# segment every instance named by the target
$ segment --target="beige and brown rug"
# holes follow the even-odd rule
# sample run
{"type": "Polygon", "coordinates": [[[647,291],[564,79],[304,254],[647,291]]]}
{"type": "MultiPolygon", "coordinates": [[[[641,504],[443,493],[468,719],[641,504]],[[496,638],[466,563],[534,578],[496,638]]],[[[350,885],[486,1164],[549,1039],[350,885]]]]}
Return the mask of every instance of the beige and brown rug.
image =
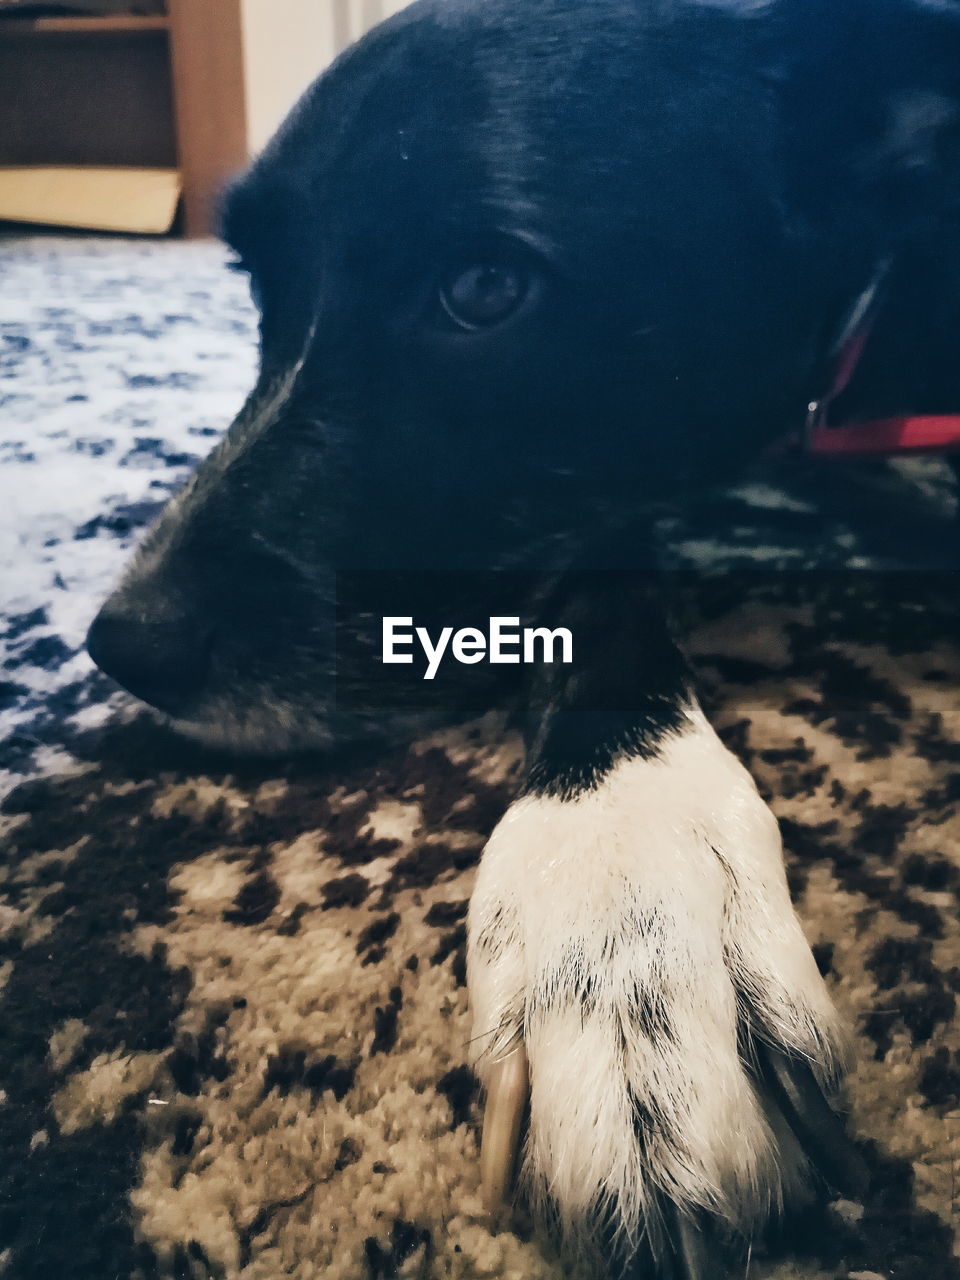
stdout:
{"type": "MultiPolygon", "coordinates": [[[[306,760],[279,771],[202,758],[141,721],[96,735],[85,771],[23,784],[5,803],[10,859],[3,883],[3,1170],[10,1184],[3,1203],[4,1274],[35,1277],[385,1280],[389,1277],[561,1277],[562,1265],[520,1217],[518,1233],[489,1234],[477,1195],[477,1088],[466,1063],[470,1029],[464,990],[464,917],[478,855],[509,794],[518,755],[492,721],[383,760],[330,768],[306,760]]],[[[851,1122],[874,1167],[875,1188],[865,1207],[836,1205],[797,1237],[812,1254],[772,1268],[777,1277],[870,1275],[917,1280],[958,1274],[951,1257],[960,1173],[960,1033],[954,1015],[960,980],[960,705],[960,653],[931,588],[898,592],[867,576],[789,590],[764,588],[704,620],[690,642],[712,695],[715,719],[770,796],[785,831],[793,890],[819,961],[858,1037],[860,1059],[851,1089],[851,1122]]]]}

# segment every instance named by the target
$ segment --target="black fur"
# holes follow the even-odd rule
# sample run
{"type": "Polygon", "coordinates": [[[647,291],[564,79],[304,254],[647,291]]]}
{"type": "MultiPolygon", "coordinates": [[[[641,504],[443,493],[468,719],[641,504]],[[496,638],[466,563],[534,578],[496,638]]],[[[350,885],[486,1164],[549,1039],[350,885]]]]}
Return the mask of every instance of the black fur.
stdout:
{"type": "MultiPolygon", "coordinates": [[[[586,651],[572,671],[543,669],[528,689],[529,789],[566,797],[591,784],[623,753],[648,754],[675,723],[690,680],[655,601],[647,530],[659,504],[727,476],[804,421],[808,403],[825,389],[832,345],[844,317],[883,264],[889,264],[889,288],[871,349],[843,402],[847,414],[960,408],[960,1],[927,0],[420,0],[352,48],[312,87],[224,205],[224,228],[261,308],[261,377],[237,423],[148,539],[143,553],[90,630],[95,660],[198,737],[259,749],[328,745],[363,736],[409,733],[495,696],[498,680],[473,668],[466,703],[459,685],[405,681],[380,669],[374,622],[393,611],[463,625],[495,613],[578,623],[586,651]],[[501,264],[527,285],[521,304],[503,322],[465,330],[441,303],[444,282],[481,263],[501,264]]],[[[708,1274],[687,1226],[678,1236],[677,1274],[708,1274]]]]}
{"type": "Polygon", "coordinates": [[[90,639],[96,660],[201,736],[263,749],[322,744],[373,732],[412,732],[416,712],[456,714],[451,695],[379,714],[376,662],[334,663],[335,600],[354,589],[348,575],[386,569],[406,574],[406,595],[452,616],[483,593],[461,577],[460,599],[439,596],[424,570],[553,569],[580,562],[597,531],[614,527],[639,544],[650,504],[732,472],[772,438],[801,425],[807,403],[822,390],[835,327],[882,260],[894,260],[896,280],[857,394],[874,411],[960,404],[957,364],[960,16],[949,0],[779,0],[769,3],[649,0],[422,0],[366,37],[318,81],[226,201],[224,224],[262,307],[262,377],[227,444],[201,467],[193,493],[151,535],[146,560],[109,603],[90,639]],[[531,282],[526,301],[506,322],[474,333],[457,328],[437,302],[438,282],[460,266],[491,259],[520,264],[531,282]],[[271,412],[270,385],[303,357],[290,399],[271,412]]]}

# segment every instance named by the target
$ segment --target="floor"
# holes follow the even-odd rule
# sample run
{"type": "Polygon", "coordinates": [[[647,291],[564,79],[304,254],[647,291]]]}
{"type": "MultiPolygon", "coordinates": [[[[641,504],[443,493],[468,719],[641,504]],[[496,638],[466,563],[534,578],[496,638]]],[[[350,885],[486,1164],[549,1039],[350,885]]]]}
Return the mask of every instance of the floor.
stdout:
{"type": "MultiPolygon", "coordinates": [[[[519,1209],[506,1230],[491,1235],[477,1193],[478,1097],[466,1053],[471,1031],[464,986],[464,918],[478,856],[517,778],[517,743],[492,719],[371,762],[247,761],[217,757],[168,736],[92,668],[81,649],[85,628],[144,527],[239,407],[254,374],[254,320],[242,279],[225,271],[216,246],[80,237],[7,238],[0,243],[0,558],[5,631],[0,716],[6,798],[0,810],[6,853],[0,876],[0,1271],[6,1280],[278,1280],[384,1280],[388,1277],[557,1279],[572,1274],[519,1209]]],[[[934,462],[899,470],[768,471],[670,524],[676,564],[720,568],[688,641],[714,722],[751,769],[783,825],[791,887],[817,959],[858,1043],[849,1118],[875,1177],[864,1205],[838,1201],[813,1210],[773,1259],[756,1249],[751,1274],[783,1280],[957,1280],[954,1239],[960,1181],[960,853],[960,679],[952,483],[934,462]]]]}

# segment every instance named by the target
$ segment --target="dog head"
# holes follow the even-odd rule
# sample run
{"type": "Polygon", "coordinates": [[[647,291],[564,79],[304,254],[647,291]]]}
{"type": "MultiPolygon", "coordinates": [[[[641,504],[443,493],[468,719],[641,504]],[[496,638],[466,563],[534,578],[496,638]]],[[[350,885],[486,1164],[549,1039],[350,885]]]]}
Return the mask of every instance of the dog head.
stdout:
{"type": "Polygon", "coordinates": [[[230,431],[168,508],[90,630],[90,653],[108,673],[198,737],[251,749],[315,745],[394,726],[344,695],[370,679],[362,662],[335,661],[338,595],[348,574],[552,566],[558,545],[730,469],[799,421],[818,387],[832,330],[883,257],[911,238],[941,236],[951,200],[944,149],[954,145],[958,21],[952,3],[852,0],[840,8],[807,0],[749,3],[665,0],[421,0],[350,49],[310,90],[226,202],[223,225],[260,307],[261,371],[257,385],[230,431]]]}

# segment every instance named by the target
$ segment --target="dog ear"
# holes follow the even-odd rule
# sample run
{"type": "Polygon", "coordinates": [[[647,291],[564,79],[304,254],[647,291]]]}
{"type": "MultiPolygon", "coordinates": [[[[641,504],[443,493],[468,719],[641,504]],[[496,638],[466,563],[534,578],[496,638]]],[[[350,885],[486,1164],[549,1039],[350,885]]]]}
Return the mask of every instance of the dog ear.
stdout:
{"type": "Polygon", "coordinates": [[[776,0],[761,11],[755,11],[756,31],[761,39],[763,73],[775,84],[782,104],[788,149],[796,165],[794,179],[799,197],[807,204],[868,201],[901,219],[926,221],[960,205],[960,0],[776,0]]]}

